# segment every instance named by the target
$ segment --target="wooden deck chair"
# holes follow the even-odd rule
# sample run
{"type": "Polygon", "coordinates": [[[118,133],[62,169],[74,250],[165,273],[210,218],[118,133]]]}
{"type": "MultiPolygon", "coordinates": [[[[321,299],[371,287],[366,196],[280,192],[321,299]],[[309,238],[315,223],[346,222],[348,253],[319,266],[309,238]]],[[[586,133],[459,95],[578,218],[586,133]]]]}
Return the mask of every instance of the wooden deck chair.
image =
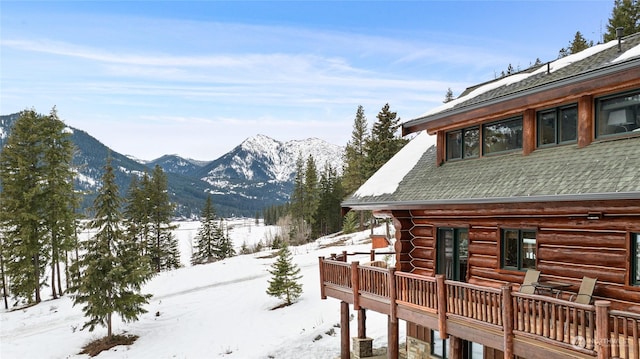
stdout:
{"type": "Polygon", "coordinates": [[[590,278],[585,276],[582,280],[579,290],[577,294],[572,294],[568,300],[580,304],[590,304],[592,300],[592,296],[594,291],[597,280],[596,278],[590,278]]]}
{"type": "Polygon", "coordinates": [[[534,294],[536,289],[534,285],[532,284],[538,281],[540,276],[540,271],[529,269],[528,269],[526,273],[522,284],[520,287],[519,291],[520,293],[529,294],[534,294]]]}

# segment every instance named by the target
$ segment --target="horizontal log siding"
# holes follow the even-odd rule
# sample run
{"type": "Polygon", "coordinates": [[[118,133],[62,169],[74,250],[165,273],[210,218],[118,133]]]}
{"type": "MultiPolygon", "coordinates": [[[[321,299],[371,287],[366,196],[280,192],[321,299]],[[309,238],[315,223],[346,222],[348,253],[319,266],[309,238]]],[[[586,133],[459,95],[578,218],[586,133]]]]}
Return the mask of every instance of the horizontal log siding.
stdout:
{"type": "Polygon", "coordinates": [[[569,291],[577,292],[583,276],[596,277],[598,281],[593,298],[613,299],[612,309],[624,309],[631,304],[640,302],[640,287],[629,286],[629,232],[640,233],[640,201],[613,201],[487,204],[481,205],[443,205],[436,208],[425,208],[402,212],[404,216],[403,223],[407,221],[406,216],[410,212],[412,226],[410,244],[397,247],[409,255],[411,262],[411,272],[424,275],[434,275],[436,252],[436,235],[438,227],[469,228],[469,256],[467,272],[467,281],[474,284],[498,287],[506,283],[521,284],[524,272],[500,269],[500,235],[503,228],[537,229],[537,269],[543,273],[541,278],[572,283],[569,291]],[[601,213],[601,218],[597,220],[587,220],[587,213],[601,213]]]}

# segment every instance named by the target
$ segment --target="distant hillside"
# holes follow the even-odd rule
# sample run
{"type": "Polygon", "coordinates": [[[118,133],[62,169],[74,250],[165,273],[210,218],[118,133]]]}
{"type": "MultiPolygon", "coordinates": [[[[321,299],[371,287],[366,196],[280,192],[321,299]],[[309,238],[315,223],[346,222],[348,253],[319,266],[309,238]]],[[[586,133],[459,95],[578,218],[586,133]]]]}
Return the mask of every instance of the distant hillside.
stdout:
{"type": "MultiPolygon", "coordinates": [[[[199,216],[207,196],[211,194],[217,213],[222,216],[244,216],[253,217],[265,207],[286,202],[291,192],[296,160],[300,155],[305,159],[312,154],[320,171],[325,163],[329,163],[340,171],[342,167],[342,157],[343,147],[331,144],[318,139],[308,139],[282,143],[266,136],[260,135],[248,138],[230,152],[211,162],[204,162],[185,159],[177,155],[165,155],[155,160],[144,163],[134,160],[111,149],[84,131],[70,127],[73,142],[77,148],[73,163],[79,168],[75,186],[85,194],[81,207],[83,213],[88,213],[98,188],[106,157],[110,153],[117,183],[123,196],[125,195],[133,175],[140,176],[146,172],[150,173],[155,165],[160,165],[167,174],[171,200],[177,205],[176,217],[193,218],[199,216]]],[[[3,146],[14,122],[18,118],[17,114],[0,116],[0,145],[3,146]]]]}

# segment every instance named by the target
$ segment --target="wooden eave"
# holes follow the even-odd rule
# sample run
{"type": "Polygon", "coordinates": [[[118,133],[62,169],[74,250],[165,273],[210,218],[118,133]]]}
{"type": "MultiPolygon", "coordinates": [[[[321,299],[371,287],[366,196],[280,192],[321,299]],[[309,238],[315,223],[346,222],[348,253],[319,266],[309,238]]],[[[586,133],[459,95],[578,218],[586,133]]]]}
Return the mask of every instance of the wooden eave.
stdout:
{"type": "Polygon", "coordinates": [[[640,87],[640,59],[635,59],[625,63],[563,79],[536,87],[460,108],[456,108],[409,121],[402,125],[402,136],[424,130],[431,135],[437,134],[437,132],[466,127],[523,113],[526,109],[540,109],[575,102],[584,96],[601,96],[640,87]]]}

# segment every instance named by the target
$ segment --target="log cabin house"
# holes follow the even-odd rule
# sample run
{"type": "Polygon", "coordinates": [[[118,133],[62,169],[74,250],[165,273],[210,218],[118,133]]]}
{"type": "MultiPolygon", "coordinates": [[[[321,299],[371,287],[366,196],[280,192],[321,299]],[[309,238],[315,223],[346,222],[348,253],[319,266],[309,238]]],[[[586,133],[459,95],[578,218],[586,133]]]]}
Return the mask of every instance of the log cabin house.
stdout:
{"type": "Polygon", "coordinates": [[[398,322],[406,323],[406,355],[410,358],[640,358],[640,32],[530,69],[467,89],[460,97],[402,125],[403,135],[415,134],[414,138],[343,204],[344,210],[370,210],[380,218],[391,218],[395,229],[395,267],[383,268],[348,261],[349,254],[319,259],[321,297],[339,299],[341,311],[341,358],[369,356],[365,309],[388,315],[388,358],[399,358],[398,322]],[[597,280],[591,296],[582,303],[571,300],[585,277],[597,280]],[[518,291],[529,268],[540,272],[533,294],[518,291]],[[349,338],[349,308],[357,312],[358,337],[349,338]],[[436,145],[431,147],[428,135],[435,135],[436,145]]]}

